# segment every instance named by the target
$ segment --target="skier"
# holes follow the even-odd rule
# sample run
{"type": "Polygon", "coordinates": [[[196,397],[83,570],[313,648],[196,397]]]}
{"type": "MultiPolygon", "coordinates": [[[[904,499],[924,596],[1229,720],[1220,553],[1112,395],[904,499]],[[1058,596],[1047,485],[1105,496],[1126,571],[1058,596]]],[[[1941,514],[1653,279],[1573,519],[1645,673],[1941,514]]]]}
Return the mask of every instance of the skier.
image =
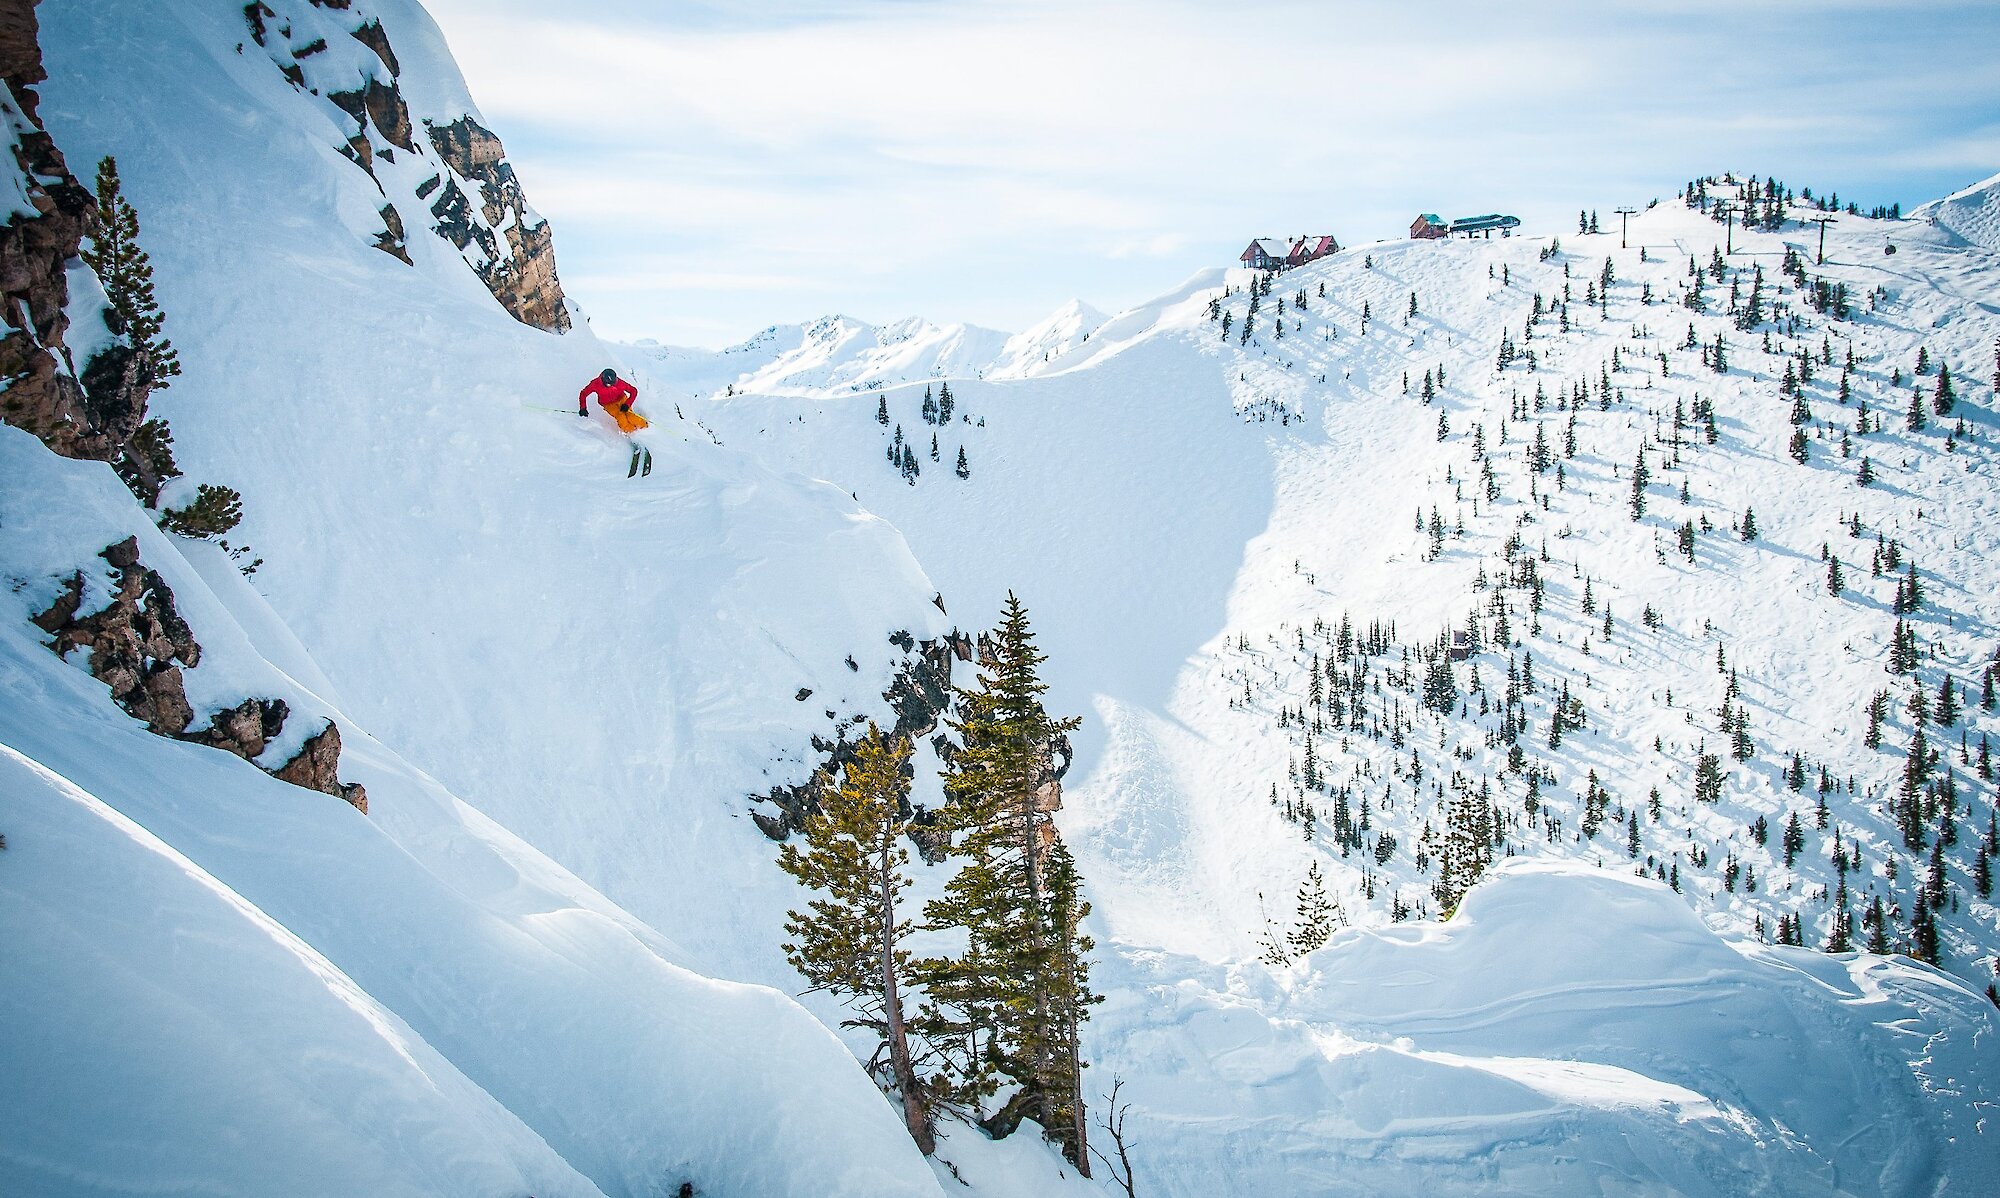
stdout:
{"type": "Polygon", "coordinates": [[[598,377],[585,385],[579,393],[579,417],[588,416],[586,400],[593,395],[623,433],[629,434],[648,427],[649,422],[631,410],[638,394],[637,390],[632,384],[619,378],[615,370],[606,367],[598,377]]]}

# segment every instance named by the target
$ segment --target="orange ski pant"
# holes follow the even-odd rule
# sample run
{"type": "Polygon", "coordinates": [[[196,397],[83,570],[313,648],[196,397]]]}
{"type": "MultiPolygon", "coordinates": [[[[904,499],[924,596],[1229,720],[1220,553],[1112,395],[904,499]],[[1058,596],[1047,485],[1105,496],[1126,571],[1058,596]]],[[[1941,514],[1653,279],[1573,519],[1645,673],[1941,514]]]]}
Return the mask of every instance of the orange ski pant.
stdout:
{"type": "Polygon", "coordinates": [[[650,422],[645,418],[632,411],[627,406],[620,405],[606,407],[606,411],[616,423],[621,432],[628,434],[647,428],[650,422]]]}

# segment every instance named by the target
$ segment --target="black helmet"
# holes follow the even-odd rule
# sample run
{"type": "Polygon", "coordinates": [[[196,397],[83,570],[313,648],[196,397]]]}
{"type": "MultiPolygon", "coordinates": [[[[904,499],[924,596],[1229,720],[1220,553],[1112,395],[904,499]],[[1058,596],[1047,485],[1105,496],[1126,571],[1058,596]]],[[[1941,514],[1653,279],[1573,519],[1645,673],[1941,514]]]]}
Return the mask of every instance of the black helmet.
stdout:
{"type": "Polygon", "coordinates": [[[610,368],[606,368],[601,373],[599,377],[601,383],[607,386],[617,381],[618,376],[615,370],[610,368]]]}

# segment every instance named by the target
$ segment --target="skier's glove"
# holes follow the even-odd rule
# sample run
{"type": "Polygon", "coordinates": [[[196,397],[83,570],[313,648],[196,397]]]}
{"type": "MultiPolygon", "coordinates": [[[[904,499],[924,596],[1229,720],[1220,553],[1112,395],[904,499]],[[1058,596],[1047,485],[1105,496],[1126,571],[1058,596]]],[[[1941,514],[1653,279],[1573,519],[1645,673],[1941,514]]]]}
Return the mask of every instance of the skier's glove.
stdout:
{"type": "Polygon", "coordinates": [[[584,407],[580,406],[578,413],[579,417],[587,418],[588,413],[584,407]]]}

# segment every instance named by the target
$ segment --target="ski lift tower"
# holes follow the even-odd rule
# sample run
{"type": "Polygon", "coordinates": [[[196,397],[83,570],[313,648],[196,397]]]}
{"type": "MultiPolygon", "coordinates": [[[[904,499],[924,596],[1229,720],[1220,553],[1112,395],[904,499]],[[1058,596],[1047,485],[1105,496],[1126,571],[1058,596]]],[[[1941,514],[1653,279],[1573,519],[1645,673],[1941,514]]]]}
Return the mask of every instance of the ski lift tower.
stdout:
{"type": "Polygon", "coordinates": [[[1733,219],[1735,212],[1735,206],[1726,200],[1716,202],[1715,208],[1725,218],[1726,226],[1726,242],[1725,253],[1733,253],[1733,219]]]}
{"type": "Polygon", "coordinates": [[[1820,226],[1818,253],[1816,257],[1816,265],[1824,265],[1824,247],[1826,228],[1828,224],[1834,223],[1837,218],[1830,216],[1822,216],[1807,219],[1820,226]]]}
{"type": "Polygon", "coordinates": [[[1629,207],[1619,207],[1614,211],[1621,216],[1621,249],[1628,248],[1626,242],[1629,216],[1636,213],[1637,209],[1629,207]]]}

